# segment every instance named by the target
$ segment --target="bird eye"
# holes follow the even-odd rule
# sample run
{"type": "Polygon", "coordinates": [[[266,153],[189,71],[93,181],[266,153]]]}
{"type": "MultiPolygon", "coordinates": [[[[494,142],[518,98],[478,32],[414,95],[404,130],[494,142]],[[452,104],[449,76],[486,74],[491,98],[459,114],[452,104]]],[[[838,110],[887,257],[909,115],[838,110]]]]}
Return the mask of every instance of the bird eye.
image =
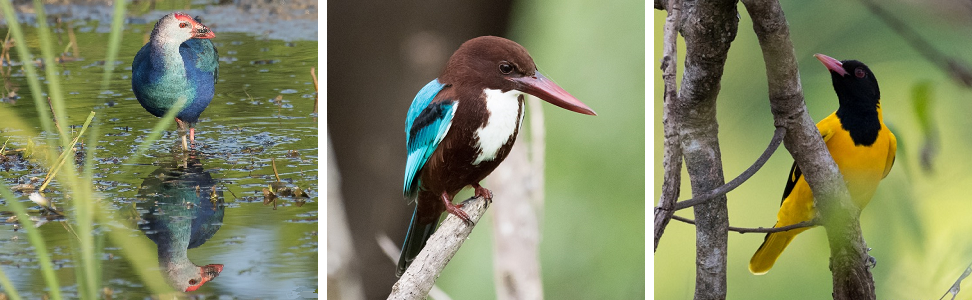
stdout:
{"type": "Polygon", "coordinates": [[[195,285],[197,284],[197,280],[195,279],[190,279],[188,283],[191,285],[195,285]]]}
{"type": "Polygon", "coordinates": [[[856,70],[855,68],[855,76],[859,78],[864,78],[866,75],[865,71],[861,68],[857,68],[856,70]]]}
{"type": "Polygon", "coordinates": [[[504,62],[499,65],[499,70],[504,74],[510,74],[513,70],[514,69],[512,65],[508,63],[504,62]]]}
{"type": "Polygon", "coordinates": [[[180,28],[184,28],[188,27],[188,23],[180,23],[179,26],[180,28]]]}

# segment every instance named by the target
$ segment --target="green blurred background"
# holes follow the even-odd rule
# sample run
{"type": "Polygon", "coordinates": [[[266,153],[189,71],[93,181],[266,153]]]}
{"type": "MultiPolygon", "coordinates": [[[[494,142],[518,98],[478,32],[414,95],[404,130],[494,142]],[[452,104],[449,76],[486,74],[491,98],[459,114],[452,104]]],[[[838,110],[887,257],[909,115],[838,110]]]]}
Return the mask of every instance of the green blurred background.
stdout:
{"type": "MultiPolygon", "coordinates": [[[[328,131],[341,174],[342,194],[354,242],[357,268],[369,299],[385,299],[395,281],[395,262],[380,252],[374,236],[385,233],[400,246],[414,206],[406,205],[401,190],[405,161],[405,114],[416,92],[440,73],[447,59],[464,40],[483,35],[502,35],[527,47],[542,73],[594,109],[598,117],[583,116],[544,103],[547,135],[546,202],[542,218],[541,265],[545,296],[550,299],[636,299],[645,297],[644,259],[645,73],[645,2],[626,0],[601,2],[540,0],[536,1],[468,1],[452,3],[361,1],[328,3],[328,131]]],[[[491,213],[488,212],[436,283],[454,299],[494,299],[491,213]]],[[[456,198],[470,197],[465,192],[456,198]]]]}
{"type": "MultiPolygon", "coordinates": [[[[938,67],[930,63],[858,1],[782,1],[799,63],[804,94],[812,119],[820,120],[838,108],[828,72],[812,55],[819,52],[840,59],[858,59],[869,65],[881,86],[884,120],[898,138],[897,162],[860,218],[864,236],[878,264],[872,271],[879,299],[928,299],[941,296],[972,262],[971,203],[966,189],[972,182],[968,147],[972,146],[970,89],[961,86],[938,67]],[[921,128],[912,91],[923,84],[929,89],[927,121],[939,137],[938,151],[931,161],[931,171],[924,171],[919,160],[928,134],[921,128]]],[[[764,64],[749,16],[740,2],[739,34],[730,49],[720,92],[718,116],[724,168],[727,180],[739,175],[765,149],[774,129],[768,102],[764,64]]],[[[729,233],[728,274],[728,299],[830,299],[833,281],[828,266],[830,254],[825,230],[818,228],[806,231],[793,241],[767,275],[753,276],[747,269],[748,262],[765,235],[729,233]]],[[[944,54],[972,62],[970,26],[972,22],[972,6],[956,1],[898,1],[881,2],[882,6],[914,28],[944,54]]],[[[766,227],[774,225],[787,172],[793,160],[782,147],[754,177],[728,195],[730,225],[742,227],[766,227]]],[[[656,299],[685,299],[693,296],[695,280],[695,227],[672,220],[654,256],[654,294],[656,299]]],[[[663,136],[661,123],[663,83],[657,61],[662,57],[661,41],[666,11],[654,11],[654,64],[651,73],[654,83],[654,198],[657,203],[662,181],[663,136]]],[[[691,190],[683,168],[682,199],[690,198],[691,190]]],[[[680,77],[685,48],[680,38],[680,77]]],[[[676,214],[693,218],[690,208],[676,214]]],[[[958,298],[968,299],[972,293],[965,291],[958,298]]]]}

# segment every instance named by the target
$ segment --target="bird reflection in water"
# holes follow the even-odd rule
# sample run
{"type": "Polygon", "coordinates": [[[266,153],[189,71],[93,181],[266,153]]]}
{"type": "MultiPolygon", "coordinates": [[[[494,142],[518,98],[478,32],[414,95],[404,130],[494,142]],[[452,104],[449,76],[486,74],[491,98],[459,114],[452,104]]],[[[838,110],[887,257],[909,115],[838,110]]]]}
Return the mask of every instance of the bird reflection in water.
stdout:
{"type": "Polygon", "coordinates": [[[223,268],[223,264],[211,264],[199,267],[187,258],[188,249],[199,247],[214,235],[221,228],[224,212],[223,193],[216,188],[217,183],[208,172],[204,170],[198,153],[191,152],[179,158],[160,163],[161,167],[145,178],[138,192],[136,206],[140,212],[142,220],[138,226],[158,247],[158,257],[160,269],[168,284],[177,290],[189,292],[196,290],[219,275],[223,268]]]}

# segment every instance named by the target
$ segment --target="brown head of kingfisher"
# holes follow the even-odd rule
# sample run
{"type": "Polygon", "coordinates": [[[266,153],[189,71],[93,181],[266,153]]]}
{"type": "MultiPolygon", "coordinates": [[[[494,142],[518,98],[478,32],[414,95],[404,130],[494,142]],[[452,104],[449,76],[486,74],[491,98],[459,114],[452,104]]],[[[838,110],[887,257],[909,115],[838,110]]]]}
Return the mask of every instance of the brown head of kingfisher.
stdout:
{"type": "Polygon", "coordinates": [[[492,193],[478,184],[505,159],[513,145],[524,115],[524,95],[529,94],[568,110],[594,116],[594,111],[537,71],[537,67],[524,47],[508,39],[492,36],[483,36],[466,41],[450,58],[442,74],[423,87],[415,97],[407,113],[406,134],[408,156],[404,180],[404,196],[409,203],[417,202],[405,240],[398,265],[397,276],[402,275],[434,231],[443,211],[455,215],[471,225],[469,216],[452,202],[455,195],[466,186],[473,186],[476,196],[492,199],[492,193]]]}
{"type": "MultiPolygon", "coordinates": [[[[896,151],[896,138],[884,123],[881,108],[881,95],[877,80],[868,66],[857,60],[838,60],[822,54],[814,55],[829,71],[840,107],[833,113],[816,124],[831,155],[841,172],[853,202],[862,210],[867,205],[874,194],[880,181],[888,175],[894,162],[896,151]]],[[[800,169],[794,162],[789,173],[775,227],[782,227],[813,220],[816,215],[813,194],[800,169]]],[[[767,273],[794,237],[808,228],[803,228],[767,234],[763,242],[751,259],[749,269],[753,274],[760,275],[767,273]]]]}

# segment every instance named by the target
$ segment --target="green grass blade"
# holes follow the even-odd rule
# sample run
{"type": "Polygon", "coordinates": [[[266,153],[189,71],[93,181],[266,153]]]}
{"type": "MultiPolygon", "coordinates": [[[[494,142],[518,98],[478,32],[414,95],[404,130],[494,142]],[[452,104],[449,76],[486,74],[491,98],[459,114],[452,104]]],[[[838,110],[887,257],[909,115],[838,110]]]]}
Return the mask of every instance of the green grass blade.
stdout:
{"type": "Polygon", "coordinates": [[[60,155],[57,162],[53,168],[52,168],[44,182],[38,190],[38,192],[42,192],[49,183],[56,175],[58,171],[63,167],[64,163],[68,160],[68,155],[72,154],[71,148],[72,150],[76,146],[78,141],[84,133],[93,119],[96,113],[93,110],[89,115],[78,134],[66,147],[64,152],[60,155]]]}
{"type": "Polygon", "coordinates": [[[23,62],[23,67],[25,75],[41,124],[42,129],[47,132],[55,132],[53,123],[51,120],[51,114],[43,97],[43,90],[41,87],[37,72],[32,59],[25,37],[16,17],[10,0],[0,0],[0,8],[5,19],[8,20],[7,24],[15,42],[15,47],[20,60],[23,62]]]}
{"type": "MultiPolygon", "coordinates": [[[[130,232],[131,228],[124,226],[113,226],[112,230],[106,231],[114,245],[125,245],[119,249],[122,255],[128,262],[132,269],[139,277],[144,285],[155,295],[172,292],[173,288],[167,284],[160,271],[156,254],[157,250],[156,245],[144,236],[133,236],[130,232]]],[[[121,224],[120,219],[113,214],[113,210],[104,205],[100,205],[100,209],[97,210],[98,221],[102,224],[121,224]]]]}
{"type": "Polygon", "coordinates": [[[124,0],[115,0],[113,5],[114,7],[114,13],[111,27],[111,31],[108,42],[105,69],[102,81],[102,90],[107,89],[110,77],[114,70],[115,65],[114,62],[118,54],[122,37],[123,24],[127,2],[124,0]]]}
{"type": "Polygon", "coordinates": [[[12,300],[19,300],[21,299],[15,288],[6,276],[1,267],[0,269],[0,287],[2,287],[8,298],[12,300]]]}
{"type": "Polygon", "coordinates": [[[46,244],[40,232],[29,218],[23,205],[5,185],[0,185],[0,195],[7,199],[7,204],[16,214],[19,222],[28,235],[28,239],[35,250],[36,255],[41,268],[42,274],[49,289],[51,294],[51,299],[57,300],[62,298],[57,278],[54,271],[49,252],[47,251],[46,244]]]}
{"type": "MultiPolygon", "coordinates": [[[[48,83],[48,96],[58,124],[68,125],[66,111],[63,99],[63,94],[61,90],[59,66],[55,54],[50,29],[47,24],[47,20],[42,1],[38,0],[33,0],[37,18],[39,43],[42,56],[44,60],[44,69],[46,73],[46,79],[48,83]]],[[[68,135],[65,128],[59,128],[63,131],[59,135],[62,147],[67,147],[69,143],[68,135]]]]}
{"type": "MultiPolygon", "coordinates": [[[[78,227],[82,258],[81,263],[85,276],[81,277],[85,286],[85,290],[89,299],[94,299],[98,298],[98,294],[100,281],[100,261],[97,255],[99,251],[94,239],[93,228],[94,218],[93,214],[95,201],[93,192],[94,186],[88,178],[81,178],[77,180],[78,184],[74,190],[78,227]]],[[[79,133],[70,146],[72,150],[77,142],[86,131],[95,117],[95,113],[93,110],[89,115],[82,127],[79,133]]]]}
{"type": "MultiPolygon", "coordinates": [[[[139,145],[134,155],[131,156],[125,164],[129,166],[141,156],[147,150],[150,145],[159,139],[161,135],[174,121],[175,116],[180,112],[187,102],[187,98],[181,97],[166,113],[154,127],[147,137],[139,145]]],[[[129,172],[128,168],[124,168],[123,173],[129,172]]]]}

